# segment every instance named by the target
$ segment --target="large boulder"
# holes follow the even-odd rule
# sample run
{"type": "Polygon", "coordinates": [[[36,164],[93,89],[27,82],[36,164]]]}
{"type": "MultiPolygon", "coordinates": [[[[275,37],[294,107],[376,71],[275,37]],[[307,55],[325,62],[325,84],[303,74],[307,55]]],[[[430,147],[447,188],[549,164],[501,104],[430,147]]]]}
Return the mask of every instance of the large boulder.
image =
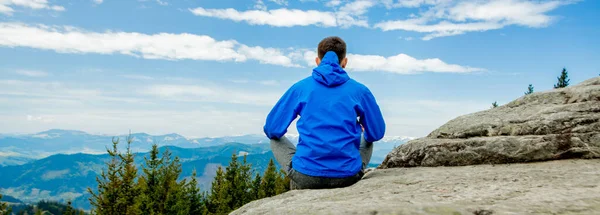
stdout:
{"type": "Polygon", "coordinates": [[[379,168],[409,167],[424,166],[460,166],[465,165],[515,163],[551,160],[571,158],[600,158],[600,78],[593,78],[577,85],[565,88],[530,94],[520,98],[503,106],[459,117],[438,128],[426,137],[411,141],[396,148],[388,155],[379,168]]]}
{"type": "Polygon", "coordinates": [[[281,215],[294,214],[306,215],[313,214],[396,214],[485,215],[508,214],[600,214],[600,160],[584,160],[574,159],[547,162],[520,164],[486,165],[451,167],[437,167],[397,168],[378,170],[369,173],[355,185],[345,188],[322,190],[295,190],[273,197],[254,201],[231,213],[240,215],[265,214],[281,215]]]}

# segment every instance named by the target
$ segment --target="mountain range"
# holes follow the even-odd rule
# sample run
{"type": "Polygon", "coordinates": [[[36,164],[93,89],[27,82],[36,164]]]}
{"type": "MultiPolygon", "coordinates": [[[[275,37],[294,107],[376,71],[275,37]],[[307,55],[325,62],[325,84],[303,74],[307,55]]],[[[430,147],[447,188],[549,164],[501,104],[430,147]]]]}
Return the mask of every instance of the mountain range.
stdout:
{"type": "MultiPolygon", "coordinates": [[[[24,202],[35,202],[41,200],[72,201],[74,206],[86,209],[90,207],[88,200],[87,188],[97,186],[95,178],[101,172],[109,158],[106,152],[106,147],[111,145],[113,137],[106,135],[94,135],[79,131],[61,130],[56,129],[34,134],[23,135],[0,135],[0,193],[14,197],[24,202]]],[[[132,141],[131,148],[136,154],[136,163],[141,164],[152,144],[157,143],[162,151],[169,149],[173,156],[179,157],[182,163],[182,177],[190,177],[193,170],[197,171],[197,179],[202,190],[208,190],[218,166],[226,166],[229,162],[233,153],[240,155],[247,155],[247,159],[255,171],[262,173],[273,156],[270,150],[267,138],[262,135],[251,135],[211,138],[186,138],[177,134],[171,134],[155,136],[143,133],[130,134],[132,141]]],[[[380,163],[393,148],[411,139],[404,137],[387,137],[375,144],[372,162],[372,166],[380,163]]],[[[118,137],[121,143],[126,143],[126,134],[118,137]]],[[[297,135],[287,135],[294,142],[298,141],[297,135]]],[[[123,150],[125,144],[119,144],[123,150]]]]}

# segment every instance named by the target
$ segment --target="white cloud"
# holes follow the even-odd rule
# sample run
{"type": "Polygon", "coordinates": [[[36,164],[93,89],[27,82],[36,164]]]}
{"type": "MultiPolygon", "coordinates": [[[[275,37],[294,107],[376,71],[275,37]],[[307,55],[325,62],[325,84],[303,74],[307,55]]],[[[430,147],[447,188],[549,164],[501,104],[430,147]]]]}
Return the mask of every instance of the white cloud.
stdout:
{"type": "Polygon", "coordinates": [[[328,27],[333,27],[338,25],[335,14],[331,12],[324,12],[313,10],[309,10],[305,11],[296,9],[280,9],[264,11],[262,10],[257,10],[239,11],[232,8],[224,9],[207,9],[200,7],[190,10],[194,15],[201,16],[232,20],[238,22],[246,22],[252,25],[267,25],[279,27],[305,26],[314,25],[328,27]]]}
{"type": "Polygon", "coordinates": [[[255,9],[262,10],[267,10],[267,7],[265,3],[261,0],[257,0],[254,6],[255,9]]]}
{"type": "Polygon", "coordinates": [[[288,67],[300,67],[299,65],[292,63],[291,59],[283,54],[280,50],[272,48],[264,48],[257,46],[253,47],[249,47],[245,45],[241,45],[237,52],[249,58],[257,60],[262,63],[267,64],[280,65],[288,67]]]}
{"type": "Polygon", "coordinates": [[[266,80],[258,82],[262,85],[269,86],[278,86],[280,85],[279,81],[273,80],[266,80]]]}
{"type": "Polygon", "coordinates": [[[60,82],[25,81],[19,80],[10,80],[0,79],[0,101],[5,104],[12,105],[27,103],[34,107],[44,108],[48,104],[53,104],[50,106],[63,105],[74,107],[79,107],[89,101],[103,103],[113,102],[124,103],[146,103],[143,100],[131,97],[120,97],[101,89],[95,89],[89,86],[82,87],[80,86],[74,86],[60,82]],[[15,102],[15,98],[19,98],[19,102],[15,102]],[[9,97],[5,100],[3,96],[9,97]]]}
{"type": "Polygon", "coordinates": [[[63,11],[66,9],[65,8],[61,6],[55,5],[50,5],[47,0],[0,0],[0,14],[11,15],[14,13],[14,6],[21,7],[36,10],[47,9],[45,10],[63,11]]]}
{"type": "MultiPolygon", "coordinates": [[[[278,65],[286,67],[298,67],[306,62],[309,67],[314,66],[315,52],[302,49],[286,49],[266,48],[258,46],[248,46],[233,40],[218,41],[209,36],[189,34],[171,34],[167,33],[151,34],[145,34],[134,32],[115,32],[109,31],[101,33],[87,31],[72,27],[53,27],[41,25],[33,26],[17,23],[0,23],[0,46],[15,47],[27,47],[55,51],[61,53],[72,53],[121,54],[150,59],[181,60],[185,59],[196,60],[228,61],[241,62],[252,60],[265,64],[278,65]]],[[[416,59],[405,54],[387,57],[375,55],[368,55],[348,54],[351,61],[349,67],[351,71],[380,71],[406,74],[424,72],[467,72],[482,71],[483,69],[469,67],[452,64],[448,64],[437,58],[427,59],[416,59]]]]}
{"type": "Polygon", "coordinates": [[[167,100],[186,102],[212,102],[223,103],[242,104],[262,106],[274,104],[279,97],[279,94],[271,93],[248,92],[247,90],[241,90],[205,85],[164,85],[152,85],[138,93],[155,96],[162,99],[167,100]]]}
{"type": "Polygon", "coordinates": [[[268,0],[275,3],[279,5],[287,5],[288,3],[288,1],[286,0],[268,0]]]}
{"type": "Polygon", "coordinates": [[[452,20],[459,21],[478,20],[492,22],[501,22],[507,24],[514,24],[529,27],[542,27],[547,25],[552,21],[553,17],[544,14],[555,9],[565,3],[560,1],[543,1],[537,2],[533,1],[513,0],[496,0],[498,1],[480,2],[462,2],[455,6],[449,9],[448,14],[452,20]]]}
{"type": "MultiPolygon", "coordinates": [[[[19,131],[36,132],[53,128],[84,130],[99,133],[123,133],[130,129],[153,133],[170,133],[175,132],[193,136],[217,136],[237,134],[260,133],[266,114],[285,89],[271,89],[267,92],[244,89],[236,89],[212,83],[185,84],[166,84],[145,86],[144,84],[133,83],[125,85],[121,83],[109,84],[104,83],[97,85],[86,83],[84,86],[74,83],[9,80],[0,80],[0,103],[6,111],[0,111],[0,121],[11,121],[10,125],[0,123],[0,130],[7,132],[19,131]]],[[[198,83],[194,80],[189,82],[198,83]]]]}
{"type": "Polygon", "coordinates": [[[45,77],[49,75],[48,73],[43,71],[27,70],[17,70],[16,73],[24,76],[33,77],[45,77]]]}
{"type": "Polygon", "coordinates": [[[400,1],[396,3],[386,4],[390,7],[417,7],[423,5],[433,5],[427,10],[409,19],[403,20],[398,20],[382,21],[373,26],[384,31],[399,30],[427,33],[422,39],[427,40],[439,37],[458,35],[471,32],[485,31],[499,29],[512,25],[517,25],[527,27],[544,27],[552,23],[554,17],[546,14],[562,5],[574,2],[575,1],[538,1],[516,0],[493,0],[471,1],[423,0],[415,0],[413,1],[400,1]]]}
{"type": "Polygon", "coordinates": [[[231,83],[240,84],[249,84],[254,85],[259,84],[265,86],[279,86],[281,85],[280,81],[274,80],[265,80],[257,81],[245,80],[241,80],[237,79],[239,80],[230,80],[231,83]]]}
{"type": "Polygon", "coordinates": [[[328,7],[336,7],[342,4],[342,1],[340,0],[331,0],[327,1],[325,5],[328,7]]]}
{"type": "Polygon", "coordinates": [[[258,10],[239,11],[233,8],[223,9],[207,9],[201,7],[189,10],[196,15],[230,20],[238,22],[245,22],[252,25],[268,25],[278,27],[311,26],[348,28],[352,26],[369,27],[373,26],[384,31],[400,30],[424,33],[423,40],[428,40],[439,37],[458,35],[470,32],[475,32],[499,29],[512,25],[517,25],[527,27],[546,27],[555,19],[547,13],[563,5],[578,2],[574,0],[555,0],[541,1],[519,0],[466,0],[462,1],[444,0],[354,0],[350,1],[332,0],[326,1],[325,6],[334,8],[334,11],[299,10],[297,9],[283,8],[268,11],[263,1],[259,0],[255,6],[258,10]],[[373,25],[369,23],[368,10],[377,6],[384,6],[388,9],[393,10],[397,8],[406,8],[421,11],[417,14],[411,13],[409,19],[391,20],[380,20],[373,25]]]}
{"type": "MultiPolygon", "coordinates": [[[[400,54],[387,57],[376,55],[347,54],[348,61],[347,70],[359,72],[380,71],[401,74],[411,74],[427,72],[452,73],[468,73],[472,72],[485,71],[485,69],[446,63],[438,58],[422,59],[417,59],[405,54],[400,54]]],[[[310,66],[314,65],[314,59],[317,55],[317,53],[313,51],[306,51],[304,54],[304,61],[310,66]]]]}
{"type": "Polygon", "coordinates": [[[55,119],[53,117],[49,116],[38,116],[26,115],[27,121],[37,121],[47,123],[53,122],[55,119]]]}
{"type": "Polygon", "coordinates": [[[388,99],[382,99],[379,103],[383,113],[386,118],[386,124],[388,132],[392,134],[401,134],[409,136],[420,137],[425,136],[430,132],[447,122],[461,115],[467,114],[489,109],[489,103],[484,101],[462,100],[464,101],[440,100],[410,100],[388,99]]]}
{"type": "Polygon", "coordinates": [[[250,59],[269,64],[278,64],[284,66],[296,66],[287,63],[291,62],[286,56],[276,55],[280,52],[272,48],[251,47],[241,44],[234,40],[228,40],[218,41],[209,36],[204,35],[160,33],[156,34],[146,34],[134,32],[117,32],[113,31],[101,32],[91,32],[69,26],[59,27],[40,25],[32,26],[19,23],[0,23],[0,46],[15,47],[25,47],[56,51],[60,53],[72,53],[121,54],[150,59],[181,60],[185,59],[196,60],[228,61],[243,62],[250,59]],[[265,59],[269,56],[273,59],[265,59]]]}
{"type": "Polygon", "coordinates": [[[142,2],[153,1],[162,6],[166,6],[170,4],[166,1],[160,0],[139,0],[137,1],[142,2]]]}
{"type": "MultiPolygon", "coordinates": [[[[345,4],[335,12],[311,10],[305,10],[282,8],[274,10],[266,10],[263,0],[258,0],[255,6],[257,10],[239,11],[233,8],[221,9],[208,9],[200,7],[190,10],[194,15],[230,20],[238,22],[245,22],[252,25],[268,25],[278,27],[308,26],[312,25],[324,27],[340,27],[345,28],[353,26],[369,27],[367,17],[363,16],[369,9],[377,4],[377,1],[371,0],[356,0],[345,4]]],[[[325,4],[330,7],[335,7],[342,5],[342,1],[330,1],[325,4]]],[[[288,1],[270,0],[279,4],[286,5],[288,1]]]]}
{"type": "Polygon", "coordinates": [[[453,0],[381,0],[382,3],[388,8],[415,8],[427,5],[437,5],[439,4],[451,2],[453,0]]]}
{"type": "Polygon", "coordinates": [[[155,78],[149,76],[141,75],[130,74],[126,75],[120,75],[120,77],[123,77],[128,79],[139,80],[145,81],[148,80],[154,80],[155,78]]]}
{"type": "Polygon", "coordinates": [[[399,39],[402,39],[407,41],[411,41],[415,38],[411,37],[399,37],[399,39]]]}
{"type": "Polygon", "coordinates": [[[169,3],[165,1],[157,0],[155,1],[160,5],[165,6],[169,5],[169,3]]]}
{"type": "Polygon", "coordinates": [[[264,118],[269,111],[266,109],[258,111],[236,110],[221,110],[200,106],[194,110],[149,110],[145,109],[121,110],[117,108],[109,109],[85,109],[62,111],[50,111],[44,116],[53,118],[53,122],[41,123],[24,120],[22,115],[8,114],[0,111],[0,121],[6,122],[10,120],[11,124],[1,123],[0,128],[3,132],[26,132],[33,133],[54,128],[81,130],[92,133],[122,134],[130,130],[161,134],[171,133],[175,132],[187,136],[223,136],[249,134],[261,134],[264,123],[264,118]]]}
{"type": "Polygon", "coordinates": [[[359,55],[349,54],[348,56],[349,62],[348,67],[350,71],[383,71],[404,74],[409,74],[425,72],[434,72],[457,73],[466,73],[480,71],[484,71],[483,69],[475,68],[452,64],[448,64],[437,58],[425,59],[419,59],[403,54],[387,57],[372,55],[359,55]]]}
{"type": "Polygon", "coordinates": [[[103,2],[103,0],[91,0],[96,4],[102,4],[103,2]]]}
{"type": "Polygon", "coordinates": [[[357,0],[352,2],[351,2],[344,5],[345,6],[340,7],[339,11],[342,11],[346,13],[360,15],[365,14],[368,10],[370,8],[376,5],[376,2],[371,0],[357,0]]]}

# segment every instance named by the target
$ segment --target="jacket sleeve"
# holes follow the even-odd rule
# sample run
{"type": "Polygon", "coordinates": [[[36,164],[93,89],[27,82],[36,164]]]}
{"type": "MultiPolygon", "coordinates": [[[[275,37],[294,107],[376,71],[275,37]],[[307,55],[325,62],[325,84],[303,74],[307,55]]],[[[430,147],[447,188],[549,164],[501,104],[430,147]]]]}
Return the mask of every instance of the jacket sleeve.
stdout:
{"type": "Polygon", "coordinates": [[[268,115],[264,127],[264,132],[269,139],[278,139],[284,136],[289,126],[293,120],[297,118],[298,97],[295,91],[293,86],[284,94],[276,104],[268,115]]]}
{"type": "Polygon", "coordinates": [[[368,91],[363,97],[361,104],[362,110],[360,114],[360,122],[364,129],[364,137],[367,142],[373,142],[378,141],[384,137],[385,133],[386,126],[380,109],[373,95],[370,91],[368,91]]]}

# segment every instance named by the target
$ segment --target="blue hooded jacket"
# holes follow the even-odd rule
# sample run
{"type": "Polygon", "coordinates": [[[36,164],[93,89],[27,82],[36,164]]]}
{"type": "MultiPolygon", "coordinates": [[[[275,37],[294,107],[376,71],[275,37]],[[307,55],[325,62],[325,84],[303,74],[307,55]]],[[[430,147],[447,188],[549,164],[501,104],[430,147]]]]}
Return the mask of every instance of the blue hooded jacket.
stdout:
{"type": "Polygon", "coordinates": [[[300,136],[296,152],[292,159],[292,168],[297,171],[306,175],[321,177],[338,178],[350,177],[357,174],[362,168],[362,162],[359,150],[362,132],[361,124],[364,128],[364,137],[367,142],[374,142],[380,140],[385,134],[385,123],[379,107],[374,97],[367,87],[352,79],[348,75],[339,64],[338,56],[331,51],[325,54],[319,66],[313,69],[312,76],[300,81],[292,86],[277,103],[267,117],[264,132],[271,139],[278,139],[285,135],[290,124],[298,116],[297,128],[300,136]]]}

